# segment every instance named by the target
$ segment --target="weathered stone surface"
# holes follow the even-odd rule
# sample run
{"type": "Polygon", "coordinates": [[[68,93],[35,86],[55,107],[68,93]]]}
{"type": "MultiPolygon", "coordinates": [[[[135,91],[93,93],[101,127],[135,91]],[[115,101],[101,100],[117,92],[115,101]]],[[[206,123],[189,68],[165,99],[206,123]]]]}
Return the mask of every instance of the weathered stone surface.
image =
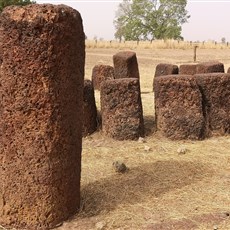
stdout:
{"type": "Polygon", "coordinates": [[[108,65],[104,65],[100,64],[95,66],[94,67],[92,71],[92,80],[94,88],[100,90],[101,83],[106,80],[109,80],[114,79],[114,69],[113,67],[108,65]]]}
{"type": "Polygon", "coordinates": [[[196,80],[202,94],[203,102],[203,111],[205,115],[206,125],[206,136],[209,136],[217,134],[219,135],[223,135],[230,132],[230,108],[229,104],[230,100],[230,74],[220,73],[211,73],[207,74],[199,74],[195,75],[196,80]]]}
{"type": "Polygon", "coordinates": [[[179,74],[182,75],[192,75],[196,74],[197,65],[195,64],[182,64],[184,65],[180,65],[179,70],[179,74]]]}
{"type": "Polygon", "coordinates": [[[197,74],[204,73],[213,73],[217,72],[224,73],[224,67],[223,63],[216,61],[213,61],[209,62],[205,62],[197,64],[196,71],[197,74]]]}
{"type": "Polygon", "coordinates": [[[85,80],[84,83],[83,103],[83,136],[87,136],[87,135],[91,134],[97,130],[97,110],[95,101],[94,90],[92,83],[90,80],[85,80]]]}
{"type": "Polygon", "coordinates": [[[140,90],[140,86],[138,78],[126,78],[124,79],[119,79],[109,80],[102,83],[101,90],[101,102],[102,124],[102,129],[105,134],[109,136],[119,140],[134,139],[138,139],[139,137],[144,135],[144,130],[143,115],[141,99],[140,90]]]}
{"type": "Polygon", "coordinates": [[[3,53],[2,46],[2,31],[0,27],[0,67],[2,63],[2,57],[3,53]]]}
{"type": "Polygon", "coordinates": [[[154,77],[162,76],[167,75],[178,74],[178,66],[176,65],[164,63],[161,63],[157,65],[156,68],[154,77]]]}
{"type": "Polygon", "coordinates": [[[169,75],[178,74],[178,66],[176,65],[164,63],[161,63],[157,65],[155,70],[155,74],[153,80],[153,92],[155,87],[154,84],[155,86],[155,78],[161,76],[169,75]]]}
{"type": "Polygon", "coordinates": [[[0,113],[0,226],[21,229],[48,229],[71,216],[78,210],[80,201],[81,142],[82,130],[82,108],[84,67],[85,53],[84,44],[85,38],[80,14],[72,8],[62,5],[34,5],[22,7],[7,7],[0,15],[0,27],[2,31],[2,41],[1,45],[3,62],[0,71],[0,96],[1,100],[0,113]]]}
{"type": "Polygon", "coordinates": [[[160,76],[155,79],[155,106],[156,116],[157,130],[161,131],[166,137],[173,139],[194,139],[196,140],[205,138],[204,137],[205,122],[202,109],[202,96],[197,85],[196,81],[194,77],[189,75],[170,75],[166,76],[160,76]]]}
{"type": "Polygon", "coordinates": [[[136,53],[131,51],[123,51],[121,52],[116,53],[118,54],[113,55],[114,71],[114,75],[115,79],[122,78],[138,78],[139,80],[139,71],[138,64],[137,60],[136,53]]]}
{"type": "Polygon", "coordinates": [[[227,71],[227,73],[230,73],[230,66],[227,71]]]}

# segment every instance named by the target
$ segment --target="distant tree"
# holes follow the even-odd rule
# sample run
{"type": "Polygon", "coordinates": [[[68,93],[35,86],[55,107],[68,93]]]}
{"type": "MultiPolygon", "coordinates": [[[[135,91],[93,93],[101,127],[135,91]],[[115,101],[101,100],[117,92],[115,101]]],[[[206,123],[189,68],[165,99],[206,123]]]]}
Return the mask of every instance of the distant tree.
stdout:
{"type": "Polygon", "coordinates": [[[186,22],[190,16],[185,8],[187,4],[187,0],[132,0],[134,1],[127,0],[123,0],[123,2],[119,4],[118,8],[114,22],[116,32],[115,33],[115,38],[121,40],[122,38],[126,40],[142,40],[165,39],[183,39],[181,36],[181,25],[186,22]]]}
{"type": "Polygon", "coordinates": [[[0,12],[2,12],[3,8],[10,5],[22,5],[22,6],[30,4],[36,3],[35,1],[31,0],[0,0],[0,12]]]}

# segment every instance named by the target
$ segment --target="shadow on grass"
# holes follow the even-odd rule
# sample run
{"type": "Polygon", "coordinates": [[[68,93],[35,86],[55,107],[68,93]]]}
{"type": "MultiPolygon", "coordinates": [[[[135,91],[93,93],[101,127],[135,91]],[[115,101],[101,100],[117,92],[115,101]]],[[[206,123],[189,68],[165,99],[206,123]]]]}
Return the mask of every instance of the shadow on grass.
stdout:
{"type": "Polygon", "coordinates": [[[126,174],[114,174],[113,176],[90,183],[82,187],[82,210],[79,214],[84,217],[89,217],[97,215],[102,212],[106,212],[114,209],[121,204],[133,204],[148,200],[163,196],[173,190],[182,188],[201,180],[206,176],[210,176],[211,172],[203,165],[197,162],[187,162],[170,160],[168,161],[159,161],[142,165],[138,167],[131,168],[126,174]]]}
{"type": "Polygon", "coordinates": [[[156,132],[156,128],[155,117],[153,116],[144,116],[145,133],[145,136],[149,136],[156,132]]]}

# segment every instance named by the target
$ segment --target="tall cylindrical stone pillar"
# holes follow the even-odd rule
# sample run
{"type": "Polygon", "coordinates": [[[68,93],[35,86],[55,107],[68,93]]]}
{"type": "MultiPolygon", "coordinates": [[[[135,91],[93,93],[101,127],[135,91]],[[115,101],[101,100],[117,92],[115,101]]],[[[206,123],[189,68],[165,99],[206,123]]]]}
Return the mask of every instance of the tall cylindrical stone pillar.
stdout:
{"type": "Polygon", "coordinates": [[[84,35],[81,16],[75,9],[62,5],[53,6],[49,4],[39,5],[35,4],[24,7],[7,7],[0,16],[0,28],[2,40],[1,47],[2,62],[0,72],[0,200],[0,225],[13,227],[21,229],[48,229],[71,216],[78,210],[80,201],[80,182],[82,137],[82,109],[84,65],[85,58],[84,35]]]}

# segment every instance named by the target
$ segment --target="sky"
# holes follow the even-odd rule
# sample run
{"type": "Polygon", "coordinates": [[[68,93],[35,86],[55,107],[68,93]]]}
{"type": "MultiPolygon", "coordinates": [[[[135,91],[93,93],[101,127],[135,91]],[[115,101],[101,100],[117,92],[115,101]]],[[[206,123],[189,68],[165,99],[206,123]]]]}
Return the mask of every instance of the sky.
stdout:
{"type": "MultiPolygon", "coordinates": [[[[223,38],[230,42],[230,12],[229,14],[230,6],[230,0],[221,0],[217,1],[211,0],[188,0],[187,6],[188,14],[191,16],[188,23],[183,24],[182,29],[182,35],[186,41],[205,41],[214,40],[218,42],[223,38]]],[[[113,40],[114,38],[115,29],[113,23],[115,17],[115,13],[121,0],[71,0],[61,1],[53,0],[36,0],[37,3],[41,3],[64,4],[68,5],[74,8],[80,12],[83,20],[83,24],[85,33],[88,39],[98,38],[97,39],[103,38],[105,40],[113,40]]]]}

